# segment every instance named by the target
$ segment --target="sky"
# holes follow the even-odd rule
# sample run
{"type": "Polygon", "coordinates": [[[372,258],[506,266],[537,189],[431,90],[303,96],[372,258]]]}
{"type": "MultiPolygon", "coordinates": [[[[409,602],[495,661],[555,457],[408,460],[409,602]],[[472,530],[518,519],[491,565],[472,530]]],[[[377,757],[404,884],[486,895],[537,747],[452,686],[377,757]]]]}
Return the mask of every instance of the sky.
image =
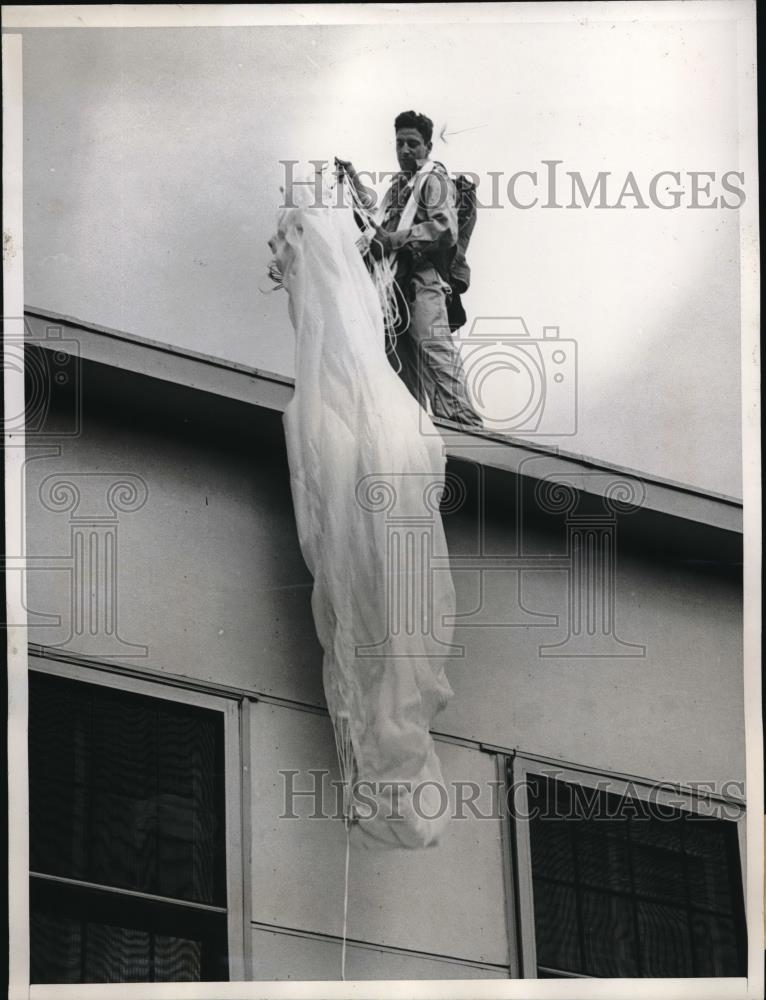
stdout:
{"type": "MultiPolygon", "coordinates": [[[[543,373],[546,421],[518,423],[533,381],[516,365],[485,380],[491,425],[600,460],[718,493],[741,497],[739,215],[733,208],[689,208],[689,171],[715,171],[711,195],[721,195],[720,176],[738,165],[736,36],[733,25],[719,21],[584,21],[577,23],[262,27],[31,29],[23,31],[24,99],[24,239],[26,304],[270,371],[293,374],[295,342],[284,292],[274,292],[265,275],[286,160],[351,158],[360,170],[394,171],[393,119],[399,111],[415,107],[437,124],[433,155],[453,171],[471,171],[480,177],[479,198],[489,205],[492,170],[500,177],[500,206],[481,208],[468,254],[474,279],[464,301],[470,324],[461,334],[469,374],[482,342],[470,325],[478,317],[494,319],[491,341],[510,351],[522,316],[535,346],[522,348],[543,373]],[[614,203],[630,170],[649,208],[600,209],[545,208],[545,160],[560,160],[560,203],[570,202],[566,171],[579,172],[590,189],[599,171],[610,171],[608,202],[614,203]],[[660,171],[680,171],[686,195],[680,208],[667,211],[648,201],[650,179],[660,171]],[[538,206],[522,210],[508,202],[506,182],[517,171],[538,171],[538,206]],[[556,384],[550,342],[538,347],[544,327],[559,327],[566,378],[556,384]]],[[[520,199],[532,196],[528,177],[516,187],[520,199]]]]}

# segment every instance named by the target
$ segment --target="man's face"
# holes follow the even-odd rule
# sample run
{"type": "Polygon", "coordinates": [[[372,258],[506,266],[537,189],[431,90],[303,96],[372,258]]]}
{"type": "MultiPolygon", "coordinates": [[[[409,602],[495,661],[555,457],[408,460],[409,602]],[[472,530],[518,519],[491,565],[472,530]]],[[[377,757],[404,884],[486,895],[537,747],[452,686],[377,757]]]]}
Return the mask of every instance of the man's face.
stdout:
{"type": "Polygon", "coordinates": [[[396,149],[398,162],[401,170],[409,174],[418,169],[418,165],[427,159],[431,148],[431,143],[426,144],[420,132],[413,128],[401,128],[396,131],[396,149]]]}

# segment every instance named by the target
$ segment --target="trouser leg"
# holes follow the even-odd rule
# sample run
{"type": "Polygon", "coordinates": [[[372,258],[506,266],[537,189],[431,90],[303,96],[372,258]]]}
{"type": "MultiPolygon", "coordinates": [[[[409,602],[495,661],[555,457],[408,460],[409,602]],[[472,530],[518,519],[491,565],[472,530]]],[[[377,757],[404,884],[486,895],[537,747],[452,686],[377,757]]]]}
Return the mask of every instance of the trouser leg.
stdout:
{"type": "Polygon", "coordinates": [[[423,383],[419,376],[419,366],[414,342],[408,331],[400,335],[395,341],[395,353],[389,347],[388,352],[389,361],[419,405],[425,410],[427,405],[427,399],[423,383]]]}
{"type": "Polygon", "coordinates": [[[472,426],[483,426],[482,421],[470,402],[467,391],[465,373],[460,354],[449,327],[446,303],[447,287],[435,269],[429,268],[418,272],[413,276],[410,292],[411,323],[407,335],[412,342],[419,375],[418,381],[429,398],[434,415],[472,426]]]}

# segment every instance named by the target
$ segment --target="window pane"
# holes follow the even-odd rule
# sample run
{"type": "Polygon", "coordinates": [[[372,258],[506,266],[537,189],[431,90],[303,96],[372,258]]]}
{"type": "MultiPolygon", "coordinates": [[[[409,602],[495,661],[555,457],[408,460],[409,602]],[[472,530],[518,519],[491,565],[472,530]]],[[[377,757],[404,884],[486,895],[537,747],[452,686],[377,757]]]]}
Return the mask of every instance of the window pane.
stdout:
{"type": "Polygon", "coordinates": [[[223,722],[220,713],[37,673],[30,674],[30,769],[31,865],[35,871],[199,902],[225,905],[225,864],[223,722]]]}
{"type": "Polygon", "coordinates": [[[679,809],[658,808],[650,802],[536,776],[528,776],[529,824],[538,965],[557,975],[567,972],[599,977],[745,975],[746,958],[745,924],[735,824],[723,820],[702,818],[679,809]]]}
{"type": "Polygon", "coordinates": [[[170,982],[194,980],[200,980],[202,976],[202,953],[200,942],[188,939],[163,935],[156,935],[155,940],[155,963],[156,981],[166,981],[170,982]]]}
{"type": "Polygon", "coordinates": [[[624,824],[606,823],[602,821],[588,823],[575,821],[572,825],[574,827],[577,852],[577,871],[580,882],[584,885],[596,888],[618,890],[629,893],[631,885],[628,846],[624,833],[624,824]],[[609,826],[623,826],[618,836],[608,835],[609,826]]]}
{"type": "Polygon", "coordinates": [[[696,906],[707,909],[712,908],[733,916],[731,881],[741,879],[736,844],[733,838],[725,836],[726,830],[706,817],[695,816],[688,820],[685,827],[685,842],[690,874],[690,886],[691,902],[696,906]]]}
{"type": "Polygon", "coordinates": [[[152,936],[146,931],[116,926],[96,924],[89,922],[84,924],[85,933],[84,964],[85,973],[84,982],[146,982],[152,980],[152,936]]]}
{"type": "Polygon", "coordinates": [[[576,894],[574,888],[553,884],[540,880],[534,882],[535,918],[535,930],[537,946],[537,960],[540,965],[574,971],[580,971],[582,964],[579,947],[576,894]]]}
{"type": "Polygon", "coordinates": [[[30,931],[30,983],[77,983],[82,981],[82,943],[83,925],[81,921],[37,910],[33,906],[31,910],[30,931]]]}
{"type": "Polygon", "coordinates": [[[227,913],[187,907],[186,901],[226,907],[223,716],[218,712],[31,671],[30,676],[30,853],[33,872],[95,884],[93,888],[36,877],[31,878],[31,981],[43,983],[224,980],[228,974],[226,954],[227,913]],[[167,898],[167,902],[103,890],[97,886],[120,888],[167,898]]]}
{"type": "MultiPolygon", "coordinates": [[[[694,913],[692,930],[694,939],[695,958],[697,965],[697,974],[703,976],[720,976],[736,974],[730,970],[741,968],[738,958],[738,948],[736,928],[733,920],[700,913],[694,913]]],[[[743,968],[739,975],[745,975],[743,968]]]]}
{"type": "Polygon", "coordinates": [[[203,978],[203,941],[151,933],[143,930],[37,912],[32,914],[31,933],[31,982],[57,984],[88,982],[92,983],[127,982],[169,982],[198,981],[203,978]]]}
{"type": "Polygon", "coordinates": [[[227,979],[227,914],[191,908],[182,903],[167,903],[33,877],[30,881],[31,947],[31,979],[36,983],[191,981],[199,980],[220,981],[227,979]]]}
{"type": "Polygon", "coordinates": [[[78,836],[87,837],[88,863],[82,876],[84,880],[149,892],[158,892],[156,844],[158,837],[156,796],[141,798],[96,791],[91,794],[89,801],[90,813],[89,833],[77,830],[78,836]]]}
{"type": "Polygon", "coordinates": [[[541,817],[530,819],[530,835],[533,873],[569,883],[573,880],[574,864],[573,846],[569,826],[563,819],[541,817]]]}
{"type": "Polygon", "coordinates": [[[692,962],[687,912],[683,909],[640,901],[637,905],[642,964],[645,975],[657,977],[687,977],[695,975],[692,962]]]}
{"type": "Polygon", "coordinates": [[[632,905],[630,899],[586,890],[581,893],[581,904],[584,963],[583,967],[590,975],[602,977],[637,976],[638,972],[632,905]]]}
{"type": "MultiPolygon", "coordinates": [[[[45,779],[30,761],[30,870],[83,878],[88,868],[87,844],[82,832],[86,829],[89,804],[89,796],[84,786],[45,779]]],[[[32,721],[30,717],[30,736],[32,731],[32,721]]]]}
{"type": "Polygon", "coordinates": [[[683,854],[646,846],[633,844],[631,849],[633,876],[636,893],[641,896],[679,906],[686,906],[688,881],[685,876],[684,861],[683,854]]]}

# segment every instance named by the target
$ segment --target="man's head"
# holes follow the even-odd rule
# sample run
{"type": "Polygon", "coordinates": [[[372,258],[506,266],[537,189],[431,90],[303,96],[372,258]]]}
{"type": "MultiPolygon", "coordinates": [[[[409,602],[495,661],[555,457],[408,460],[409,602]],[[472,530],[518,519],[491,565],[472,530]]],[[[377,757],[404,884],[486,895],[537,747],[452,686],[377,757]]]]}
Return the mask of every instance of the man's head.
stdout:
{"type": "Polygon", "coordinates": [[[397,157],[401,171],[412,173],[427,159],[432,147],[433,122],[426,116],[413,111],[404,111],[395,118],[396,146],[397,157]]]}

